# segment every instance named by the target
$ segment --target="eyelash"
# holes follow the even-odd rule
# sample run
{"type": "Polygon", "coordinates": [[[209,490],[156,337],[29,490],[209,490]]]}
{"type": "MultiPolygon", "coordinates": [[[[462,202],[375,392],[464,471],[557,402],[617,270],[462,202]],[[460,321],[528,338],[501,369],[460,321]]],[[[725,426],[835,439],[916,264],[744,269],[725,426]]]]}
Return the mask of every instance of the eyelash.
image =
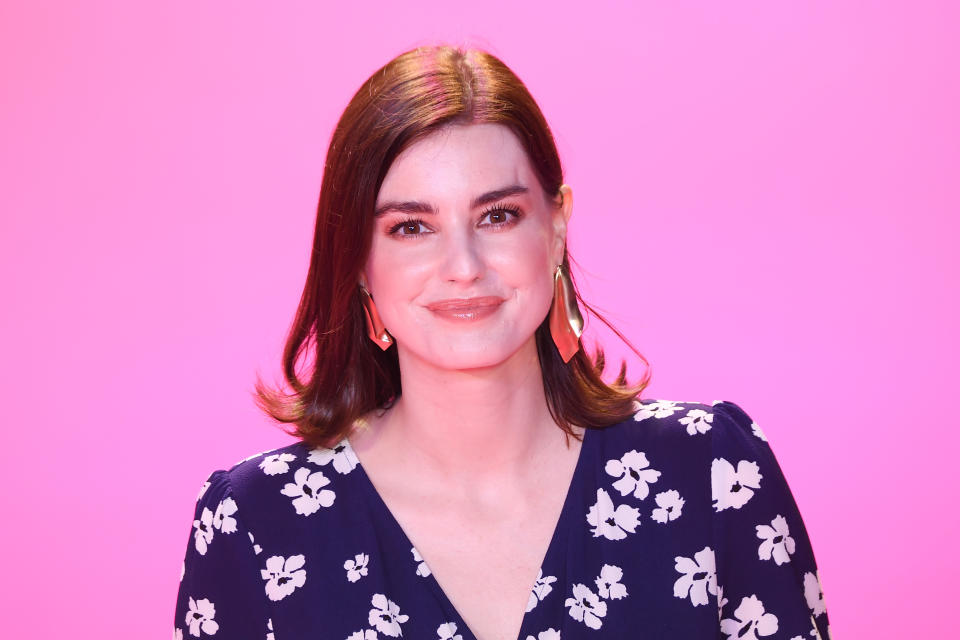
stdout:
{"type": "MultiPolygon", "coordinates": [[[[509,219],[503,222],[495,223],[488,225],[497,228],[508,226],[523,215],[520,208],[514,205],[497,204],[485,209],[480,216],[481,220],[494,213],[502,212],[510,215],[514,219],[509,219]]],[[[422,218],[406,218],[391,226],[388,230],[388,235],[416,236],[422,234],[398,234],[397,232],[402,228],[408,225],[415,224],[423,224],[422,218]]]]}

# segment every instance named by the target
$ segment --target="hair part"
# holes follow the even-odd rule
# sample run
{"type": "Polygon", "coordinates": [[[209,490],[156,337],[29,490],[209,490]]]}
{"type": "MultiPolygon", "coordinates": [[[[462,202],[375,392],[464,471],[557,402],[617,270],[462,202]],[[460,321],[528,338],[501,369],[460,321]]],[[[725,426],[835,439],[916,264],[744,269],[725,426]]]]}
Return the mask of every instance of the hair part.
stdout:
{"type": "MultiPolygon", "coordinates": [[[[442,128],[457,124],[492,123],[505,125],[519,138],[547,198],[556,198],[564,178],[554,139],[542,112],[523,83],[502,61],[487,52],[446,46],[416,48],[398,56],[370,76],[349,102],[335,129],[327,153],[316,216],[313,246],[307,277],[283,353],[283,375],[289,390],[268,388],[257,375],[254,396],[256,404],[277,422],[293,426],[286,431],[312,446],[331,446],[347,435],[355,420],[378,408],[388,408],[402,392],[396,345],[382,351],[367,335],[358,282],[371,245],[376,198],[385,175],[397,156],[412,144],[442,128]]],[[[565,364],[551,339],[548,315],[535,332],[546,399],[552,417],[563,431],[574,436],[573,425],[596,429],[623,421],[636,411],[635,403],[650,380],[650,364],[617,329],[584,301],[573,284],[580,306],[602,321],[640,357],[646,365],[645,376],[634,386],[627,383],[625,361],[611,384],[602,380],[606,360],[599,345],[591,357],[583,347],[565,364]]],[[[563,263],[569,274],[569,256],[564,248],[563,263]]]]}

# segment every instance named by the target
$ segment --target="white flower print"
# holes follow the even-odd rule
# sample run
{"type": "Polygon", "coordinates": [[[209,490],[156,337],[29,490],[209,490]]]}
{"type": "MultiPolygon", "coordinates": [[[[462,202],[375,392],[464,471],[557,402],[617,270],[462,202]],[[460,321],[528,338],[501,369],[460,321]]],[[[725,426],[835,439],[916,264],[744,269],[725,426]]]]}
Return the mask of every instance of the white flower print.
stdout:
{"type": "Polygon", "coordinates": [[[415,547],[411,547],[411,551],[414,558],[414,561],[418,563],[416,570],[416,575],[423,577],[427,577],[431,575],[431,571],[415,547]]]}
{"type": "Polygon", "coordinates": [[[214,620],[215,616],[215,608],[214,603],[205,598],[197,600],[190,596],[188,603],[188,611],[185,618],[185,622],[188,626],[189,635],[196,637],[200,637],[201,633],[211,635],[215,635],[219,627],[218,623],[214,620]]]}
{"type": "Polygon", "coordinates": [[[763,540],[758,549],[758,555],[761,560],[769,560],[773,558],[778,566],[790,561],[789,555],[795,552],[795,541],[789,534],[788,524],[782,515],[777,515],[769,525],[756,525],[756,531],[757,537],[763,540]]]}
{"type": "Polygon", "coordinates": [[[183,633],[181,629],[177,627],[174,628],[173,636],[173,640],[182,640],[183,638],[183,633]]]}
{"type": "Polygon", "coordinates": [[[355,554],[354,559],[349,559],[345,561],[343,567],[347,572],[347,578],[349,582],[355,582],[368,574],[368,568],[369,556],[363,553],[355,554]]]}
{"type": "Polygon", "coordinates": [[[437,630],[439,640],[462,640],[462,635],[456,633],[457,625],[451,621],[440,625],[437,630]]]}
{"type": "Polygon", "coordinates": [[[680,517],[685,500],[681,498],[679,492],[675,490],[670,490],[656,494],[655,499],[658,507],[653,509],[651,515],[652,519],[660,523],[665,523],[669,520],[675,520],[680,517]]]}
{"type": "Polygon", "coordinates": [[[765,434],[760,427],[756,422],[751,422],[751,428],[753,435],[767,443],[767,438],[765,434]]]}
{"type": "Polygon", "coordinates": [[[730,507],[739,509],[754,495],[754,489],[759,489],[762,476],[759,472],[759,467],[755,462],[744,460],[739,461],[736,470],[730,462],[722,458],[713,460],[711,468],[711,482],[713,506],[718,512],[730,507]]]}
{"type": "Polygon", "coordinates": [[[717,591],[718,617],[718,622],[722,620],[723,614],[723,609],[726,605],[728,603],[728,599],[723,595],[723,587],[718,584],[717,591]]]}
{"type": "Polygon", "coordinates": [[[575,620],[583,622],[588,628],[599,629],[602,625],[602,619],[607,613],[607,604],[595,594],[585,585],[579,583],[574,585],[572,589],[573,597],[567,598],[564,606],[569,608],[569,613],[575,620]]]}
{"type": "Polygon", "coordinates": [[[373,606],[368,615],[368,624],[376,627],[376,630],[391,637],[396,637],[402,635],[400,624],[407,621],[409,616],[400,614],[400,609],[394,602],[386,598],[386,595],[377,593],[373,596],[371,602],[373,606]]]}
{"type": "Polygon", "coordinates": [[[643,452],[632,450],[623,455],[620,460],[612,459],[606,462],[605,469],[607,474],[619,478],[613,485],[623,497],[631,493],[637,498],[643,500],[649,493],[648,483],[655,483],[660,476],[662,472],[647,468],[650,464],[643,452]]]}
{"type": "Polygon", "coordinates": [[[551,584],[555,582],[557,578],[553,576],[543,576],[542,568],[540,568],[529,598],[526,611],[529,612],[553,590],[551,584]]]}
{"type": "Polygon", "coordinates": [[[703,434],[710,430],[714,415],[701,409],[691,409],[685,416],[678,421],[686,427],[687,433],[690,435],[703,434]]]}
{"type": "Polygon", "coordinates": [[[525,640],[561,640],[560,632],[552,628],[551,628],[537,634],[537,638],[533,636],[529,634],[525,640]]]}
{"type": "Polygon", "coordinates": [[[268,632],[266,635],[266,640],[275,640],[273,631],[272,618],[268,618],[267,626],[268,632]]]}
{"type": "Polygon", "coordinates": [[[185,559],[182,563],[180,578],[181,583],[185,575],[185,559]]]}
{"type": "Polygon", "coordinates": [[[675,557],[675,570],[682,574],[676,581],[674,585],[674,597],[685,598],[689,595],[693,606],[706,605],[709,601],[707,593],[718,595],[717,585],[715,555],[711,547],[705,547],[700,551],[696,552],[693,559],[681,556],[675,557]]]}
{"type": "Polygon", "coordinates": [[[378,640],[377,634],[375,630],[370,630],[369,629],[355,632],[349,636],[348,636],[347,640],[378,640]]]}
{"type": "Polygon", "coordinates": [[[820,581],[818,573],[806,572],[804,575],[804,592],[806,601],[814,616],[825,613],[825,605],[820,581]]]}
{"type": "Polygon", "coordinates": [[[649,403],[640,405],[638,410],[634,416],[634,420],[641,421],[651,417],[658,418],[666,418],[683,409],[674,401],[660,400],[649,403]]]}
{"type": "Polygon", "coordinates": [[[213,526],[223,533],[229,534],[237,531],[237,523],[236,519],[232,517],[237,511],[237,506],[233,498],[227,497],[219,503],[213,516],[213,526]]]}
{"type": "Polygon", "coordinates": [[[278,475],[288,472],[290,467],[288,463],[296,459],[295,455],[288,453],[273,454],[266,457],[259,463],[259,468],[263,470],[266,475],[278,475]]]}
{"type": "Polygon", "coordinates": [[[628,594],[625,586],[618,581],[623,578],[623,571],[619,566],[604,564],[601,569],[600,576],[595,579],[595,583],[598,589],[598,592],[601,598],[616,600],[626,597],[628,594]]]}
{"type": "Polygon", "coordinates": [[[312,463],[322,466],[327,464],[332,461],[334,469],[341,474],[346,474],[353,470],[359,463],[358,459],[347,439],[343,439],[332,448],[318,447],[312,450],[307,459],[312,463]]]}
{"type": "Polygon", "coordinates": [[[321,507],[329,507],[334,503],[335,493],[331,490],[321,488],[331,483],[321,471],[312,472],[306,467],[302,467],[295,472],[293,483],[287,483],[281,491],[283,495],[294,498],[292,502],[297,514],[306,516],[315,513],[321,507]]]}
{"type": "Polygon", "coordinates": [[[208,508],[204,506],[200,519],[193,522],[194,532],[195,547],[198,553],[205,555],[208,547],[212,542],[214,532],[213,527],[213,512],[208,508]]]}
{"type": "Polygon", "coordinates": [[[639,510],[624,504],[615,508],[608,494],[602,489],[597,489],[597,502],[589,508],[586,518],[588,522],[592,527],[591,532],[595,538],[602,536],[610,540],[619,540],[625,538],[628,532],[634,533],[639,523],[639,510]]]}
{"type": "Polygon", "coordinates": [[[248,531],[248,536],[253,548],[255,555],[259,555],[262,551],[262,547],[258,544],[255,543],[254,537],[252,533],[248,531]]]}
{"type": "Polygon", "coordinates": [[[199,500],[205,493],[211,484],[209,481],[205,481],[202,485],[198,493],[197,499],[199,502],[199,500]]]}
{"type": "Polygon", "coordinates": [[[721,621],[721,631],[728,636],[743,640],[757,640],[759,636],[770,636],[778,631],[778,619],[771,613],[766,613],[762,603],[754,594],[743,599],[734,613],[735,618],[728,618],[721,621]]]}
{"type": "Polygon", "coordinates": [[[265,591],[270,600],[278,601],[293,593],[295,589],[304,585],[306,578],[306,572],[303,568],[305,561],[304,555],[299,554],[285,558],[281,555],[272,556],[266,560],[266,569],[261,569],[261,576],[266,582],[265,591]]]}

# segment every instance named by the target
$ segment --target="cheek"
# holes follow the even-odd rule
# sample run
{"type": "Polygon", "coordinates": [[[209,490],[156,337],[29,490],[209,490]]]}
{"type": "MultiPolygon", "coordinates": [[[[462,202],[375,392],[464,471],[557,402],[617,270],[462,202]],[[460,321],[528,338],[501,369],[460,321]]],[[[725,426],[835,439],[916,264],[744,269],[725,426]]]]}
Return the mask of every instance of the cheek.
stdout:
{"type": "Polygon", "coordinates": [[[496,271],[506,285],[517,290],[519,294],[527,298],[552,294],[553,267],[549,250],[539,236],[517,246],[503,247],[503,251],[494,251],[490,257],[490,264],[496,271]]]}
{"type": "Polygon", "coordinates": [[[402,247],[404,241],[376,240],[375,238],[364,270],[371,290],[378,305],[388,306],[400,301],[409,299],[422,290],[424,282],[429,278],[430,262],[426,256],[418,255],[415,247],[402,247]]]}

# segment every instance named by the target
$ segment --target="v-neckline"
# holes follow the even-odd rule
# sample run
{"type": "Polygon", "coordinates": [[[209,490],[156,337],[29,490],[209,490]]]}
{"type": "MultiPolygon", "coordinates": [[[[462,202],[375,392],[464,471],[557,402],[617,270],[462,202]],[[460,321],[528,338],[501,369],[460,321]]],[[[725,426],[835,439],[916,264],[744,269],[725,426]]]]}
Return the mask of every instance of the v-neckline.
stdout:
{"type": "MultiPolygon", "coordinates": [[[[538,576],[535,576],[530,586],[531,593],[541,572],[549,559],[557,552],[557,548],[565,538],[568,531],[563,525],[571,517],[572,497],[583,473],[583,467],[588,456],[585,451],[592,428],[585,428],[582,435],[581,447],[564,498],[561,509],[548,544],[538,567],[538,576]]],[[[356,457],[356,470],[359,471],[360,480],[383,517],[394,530],[404,547],[416,548],[374,485],[360,461],[356,457]]],[[[470,629],[457,609],[442,588],[431,570],[429,575],[424,577],[443,606],[455,615],[459,630],[462,625],[464,640],[477,640],[475,633],[470,629]]],[[[523,639],[533,608],[524,612],[518,632],[518,640],[523,639]]],[[[352,449],[349,438],[343,438],[352,449]]]]}

